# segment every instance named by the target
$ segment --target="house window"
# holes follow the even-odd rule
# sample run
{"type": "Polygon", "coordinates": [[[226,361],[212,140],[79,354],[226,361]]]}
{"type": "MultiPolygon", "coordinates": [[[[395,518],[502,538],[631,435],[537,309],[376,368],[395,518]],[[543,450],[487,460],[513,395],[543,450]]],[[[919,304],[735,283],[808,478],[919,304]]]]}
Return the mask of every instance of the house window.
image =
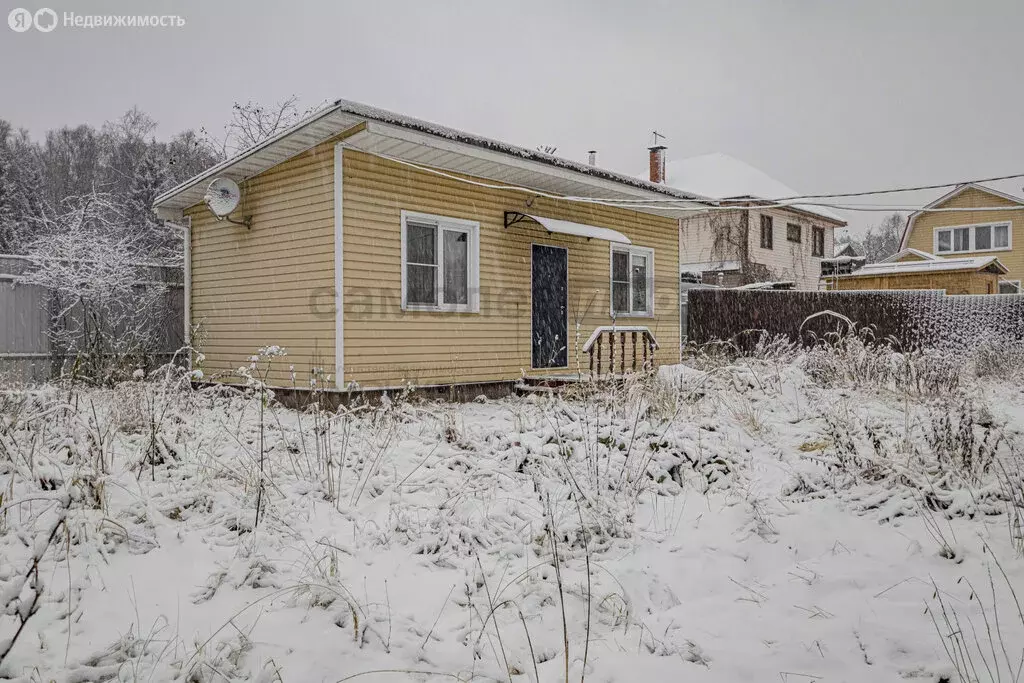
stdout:
{"type": "Polygon", "coordinates": [[[637,247],[625,247],[613,245],[611,252],[611,312],[613,316],[653,316],[653,288],[654,266],[653,261],[654,253],[652,249],[637,247]]]}
{"type": "Polygon", "coordinates": [[[988,250],[992,248],[992,226],[985,225],[987,226],[978,226],[975,230],[975,248],[978,250],[988,250]]]}
{"type": "Polygon", "coordinates": [[[475,222],[403,211],[401,227],[402,255],[402,306],[404,310],[433,310],[463,312],[475,312],[479,310],[479,224],[475,222]]]}
{"type": "Polygon", "coordinates": [[[801,226],[798,224],[789,223],[787,226],[787,241],[798,243],[802,242],[801,226]]]}
{"type": "Polygon", "coordinates": [[[994,225],[993,228],[994,238],[993,242],[993,249],[1006,249],[1010,247],[1010,224],[994,225]]]}
{"type": "Polygon", "coordinates": [[[812,227],[812,256],[817,257],[824,257],[825,233],[824,228],[818,227],[812,227]]]}
{"type": "Polygon", "coordinates": [[[772,216],[766,215],[760,215],[760,247],[766,249],[773,249],[773,220],[772,216]]]}
{"type": "Polygon", "coordinates": [[[1021,284],[1020,280],[999,280],[999,294],[1021,294],[1021,284]]]}
{"type": "Polygon", "coordinates": [[[1011,248],[1012,223],[994,223],[992,224],[983,224],[937,228],[934,233],[934,247],[935,253],[943,254],[982,251],[1006,250],[1011,248]]]}

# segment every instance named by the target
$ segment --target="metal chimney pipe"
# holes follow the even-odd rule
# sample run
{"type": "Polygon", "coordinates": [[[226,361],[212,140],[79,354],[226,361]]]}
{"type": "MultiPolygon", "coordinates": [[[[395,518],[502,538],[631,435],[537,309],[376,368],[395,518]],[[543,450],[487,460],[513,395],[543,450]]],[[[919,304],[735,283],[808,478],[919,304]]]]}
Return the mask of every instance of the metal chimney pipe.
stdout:
{"type": "Polygon", "coordinates": [[[589,150],[588,153],[588,164],[592,166],[596,166],[597,150],[589,150]]]}

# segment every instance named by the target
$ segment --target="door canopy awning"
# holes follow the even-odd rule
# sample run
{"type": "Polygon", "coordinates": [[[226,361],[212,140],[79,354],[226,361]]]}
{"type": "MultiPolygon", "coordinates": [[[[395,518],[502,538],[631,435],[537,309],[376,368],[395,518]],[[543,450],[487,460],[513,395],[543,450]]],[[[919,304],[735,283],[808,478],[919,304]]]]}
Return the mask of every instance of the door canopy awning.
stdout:
{"type": "Polygon", "coordinates": [[[506,228],[525,221],[532,221],[545,228],[548,232],[583,237],[589,240],[594,238],[614,243],[631,244],[631,240],[621,233],[611,229],[516,212],[506,211],[504,221],[506,228]]]}

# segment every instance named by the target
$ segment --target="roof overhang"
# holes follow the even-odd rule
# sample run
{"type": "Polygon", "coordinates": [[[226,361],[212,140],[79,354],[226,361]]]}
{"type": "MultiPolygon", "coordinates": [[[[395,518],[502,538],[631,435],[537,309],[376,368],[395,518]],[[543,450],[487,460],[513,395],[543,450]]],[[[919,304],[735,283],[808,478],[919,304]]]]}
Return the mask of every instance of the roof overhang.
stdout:
{"type": "Polygon", "coordinates": [[[373,154],[399,162],[495,182],[503,186],[519,187],[559,196],[585,197],[624,201],[639,212],[680,218],[701,207],[701,197],[677,189],[531,150],[468,134],[348,101],[339,100],[284,131],[229,160],[215,166],[157,197],[153,205],[158,214],[167,217],[180,216],[181,211],[201,202],[207,185],[214,177],[226,177],[241,182],[325,142],[333,140],[348,148],[373,154]]]}
{"type": "Polygon", "coordinates": [[[610,242],[631,245],[631,240],[620,232],[611,229],[568,221],[510,211],[506,211],[504,223],[505,229],[529,219],[538,224],[550,233],[564,234],[589,239],[598,239],[610,242]]]}

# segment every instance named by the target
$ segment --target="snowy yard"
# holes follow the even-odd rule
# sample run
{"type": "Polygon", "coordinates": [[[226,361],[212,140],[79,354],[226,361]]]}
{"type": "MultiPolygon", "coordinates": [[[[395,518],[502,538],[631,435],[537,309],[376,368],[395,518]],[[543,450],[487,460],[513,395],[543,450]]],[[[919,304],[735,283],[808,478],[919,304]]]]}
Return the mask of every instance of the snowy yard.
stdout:
{"type": "Polygon", "coordinates": [[[252,391],[195,389],[163,375],[103,389],[8,390],[0,396],[0,678],[29,681],[564,681],[956,681],[958,669],[982,680],[1019,681],[1024,639],[1024,562],[1021,555],[1023,393],[1013,373],[1017,358],[901,357],[850,346],[798,354],[779,348],[748,358],[663,368],[658,380],[614,389],[456,405],[401,400],[334,413],[286,410],[252,391]]]}

